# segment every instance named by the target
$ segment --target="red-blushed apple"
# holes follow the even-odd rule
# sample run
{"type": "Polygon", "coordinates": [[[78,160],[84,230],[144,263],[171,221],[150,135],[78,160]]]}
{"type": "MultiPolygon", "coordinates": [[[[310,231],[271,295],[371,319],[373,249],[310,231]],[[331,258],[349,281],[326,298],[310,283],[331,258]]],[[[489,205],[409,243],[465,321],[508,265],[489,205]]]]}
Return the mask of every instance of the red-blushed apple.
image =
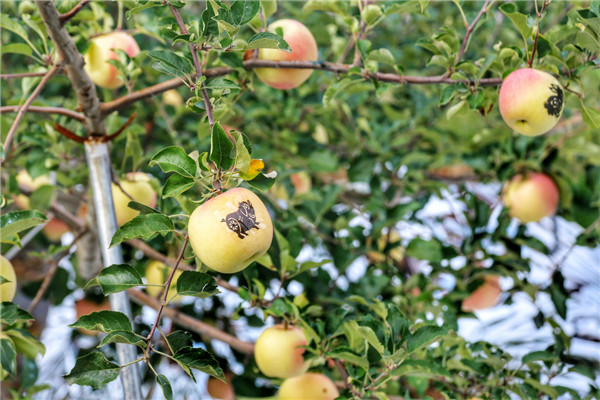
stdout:
{"type": "Polygon", "coordinates": [[[8,259],[1,255],[0,256],[0,276],[1,276],[8,281],[0,284],[0,300],[3,302],[7,301],[8,303],[14,299],[16,292],[17,280],[15,272],[13,267],[11,263],[8,259]]]}
{"type": "Polygon", "coordinates": [[[260,336],[255,344],[254,355],[257,366],[264,375],[274,378],[287,378],[299,375],[305,372],[307,367],[303,357],[305,350],[302,346],[307,344],[306,338],[302,330],[295,326],[279,324],[265,329],[260,336]]]}
{"type": "MultiPolygon", "coordinates": [[[[288,19],[282,19],[271,24],[268,29],[271,32],[275,32],[280,27],[283,32],[283,38],[289,45],[292,51],[291,53],[278,49],[267,49],[263,48],[258,51],[258,59],[276,61],[316,61],[318,58],[318,49],[317,44],[310,30],[304,25],[296,20],[288,19]]],[[[266,84],[277,89],[291,89],[297,87],[307,80],[312,73],[312,69],[260,68],[255,69],[259,78],[266,84]]]]}
{"type": "Polygon", "coordinates": [[[42,230],[43,234],[49,241],[54,242],[59,242],[62,236],[70,230],[68,226],[65,222],[58,218],[54,217],[49,220],[46,224],[42,230]]]}
{"type": "Polygon", "coordinates": [[[512,72],[504,79],[499,92],[499,108],[504,121],[514,130],[522,134],[529,136],[541,135],[547,132],[557,124],[562,114],[564,102],[564,92],[558,80],[548,73],[530,68],[522,68],[512,72]]]}
{"type": "Polygon", "coordinates": [[[234,188],[208,200],[194,210],[190,218],[188,227],[189,241],[196,255],[206,266],[218,272],[230,274],[241,271],[254,261],[266,253],[271,244],[273,233],[273,226],[271,218],[265,206],[258,196],[248,189],[242,188],[234,188]]]}
{"type": "Polygon", "coordinates": [[[462,305],[462,310],[466,312],[470,312],[487,308],[494,306],[497,302],[502,291],[499,285],[499,276],[495,275],[487,275],[484,280],[484,283],[480,286],[468,297],[463,300],[462,305]]]}
{"type": "Polygon", "coordinates": [[[231,378],[233,374],[230,372],[225,372],[226,383],[218,379],[213,377],[209,377],[207,381],[207,392],[213,399],[218,400],[235,400],[236,398],[231,382],[231,378]]]}
{"type": "MultiPolygon", "coordinates": [[[[34,180],[25,169],[21,169],[18,173],[16,177],[17,184],[21,187],[28,190],[33,191],[44,185],[51,185],[50,179],[48,175],[43,175],[36,177],[34,180]]],[[[20,194],[12,197],[16,206],[20,209],[24,210],[29,209],[29,197],[24,194],[20,194]]]]}
{"type": "MultiPolygon", "coordinates": [[[[149,262],[146,268],[145,273],[148,285],[164,285],[170,273],[171,269],[161,262],[156,260],[149,262]]],[[[176,293],[176,288],[177,282],[182,272],[181,270],[177,270],[171,282],[169,289],[168,299],[174,298],[170,302],[178,302],[184,297],[178,296],[173,297],[176,293]]],[[[149,295],[155,298],[161,293],[163,292],[163,286],[147,286],[146,291],[149,295]]]]}
{"type": "Polygon", "coordinates": [[[297,172],[290,175],[290,178],[295,189],[295,194],[300,195],[308,193],[311,191],[312,183],[310,175],[304,171],[300,171],[302,172],[297,172]]]}
{"type": "Polygon", "coordinates": [[[157,196],[150,183],[150,176],[142,172],[127,173],[125,178],[120,181],[120,187],[113,183],[111,184],[113,200],[118,224],[120,226],[130,221],[138,215],[139,211],[129,208],[128,204],[131,200],[130,195],[136,201],[152,208],[156,206],[157,196]]]}
{"type": "Polygon", "coordinates": [[[124,32],[111,32],[92,39],[88,49],[84,56],[85,62],[85,70],[95,84],[101,87],[109,89],[115,89],[123,85],[123,81],[115,67],[107,62],[109,60],[115,60],[119,58],[113,49],[125,51],[129,57],[135,57],[140,51],[138,44],[132,36],[124,32]]]}
{"type": "MultiPolygon", "coordinates": [[[[110,303],[107,297],[100,303],[95,302],[87,298],[86,298],[75,301],[76,317],[78,320],[81,316],[90,314],[93,312],[103,311],[107,311],[111,310],[110,303]]],[[[99,334],[99,331],[90,330],[83,328],[76,328],[79,332],[85,335],[91,336],[95,336],[99,334]]]]}
{"type": "Polygon", "coordinates": [[[541,173],[530,173],[524,176],[522,175],[517,175],[510,180],[504,187],[502,197],[505,205],[509,210],[509,215],[516,218],[525,223],[530,222],[536,222],[544,217],[554,215],[557,209],[559,200],[559,192],[557,186],[551,178],[541,173]]]}
{"type": "Polygon", "coordinates": [[[325,375],[317,373],[307,373],[299,376],[287,378],[280,386],[277,396],[277,400],[333,400],[339,396],[339,392],[333,381],[325,375]]]}

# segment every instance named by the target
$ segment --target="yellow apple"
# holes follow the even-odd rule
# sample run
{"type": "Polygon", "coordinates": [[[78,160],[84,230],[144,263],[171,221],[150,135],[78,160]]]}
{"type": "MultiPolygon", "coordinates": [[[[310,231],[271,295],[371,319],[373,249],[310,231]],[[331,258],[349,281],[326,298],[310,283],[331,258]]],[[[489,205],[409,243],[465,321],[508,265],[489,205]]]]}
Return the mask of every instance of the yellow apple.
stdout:
{"type": "Polygon", "coordinates": [[[300,346],[304,346],[308,343],[303,332],[300,328],[292,326],[286,326],[279,324],[264,330],[255,344],[254,355],[257,366],[264,375],[274,378],[286,378],[299,375],[306,371],[307,365],[304,360],[303,355],[305,349],[300,346]]]}
{"type": "Polygon", "coordinates": [[[282,383],[279,389],[277,397],[278,400],[333,400],[339,396],[339,392],[334,383],[325,375],[317,373],[307,373],[299,376],[288,378],[282,383]]]}
{"type": "Polygon", "coordinates": [[[228,371],[225,376],[227,383],[225,383],[220,380],[213,377],[209,377],[207,383],[207,392],[213,399],[218,400],[235,400],[236,398],[231,381],[232,374],[228,371]]]}
{"type": "Polygon", "coordinates": [[[266,253],[270,246],[273,235],[273,226],[270,215],[262,201],[252,191],[242,188],[235,188],[210,199],[194,210],[189,221],[188,231],[190,243],[195,253],[204,264],[215,271],[229,274],[241,271],[254,261],[266,253]]]}
{"type": "Polygon", "coordinates": [[[11,282],[6,282],[0,285],[0,301],[4,302],[6,301],[10,302],[14,299],[16,292],[17,280],[15,272],[12,265],[10,261],[4,257],[5,256],[0,255],[0,276],[1,276],[11,282]]]}
{"type": "Polygon", "coordinates": [[[495,275],[487,275],[485,278],[484,283],[480,286],[468,297],[463,300],[462,305],[462,310],[466,312],[470,312],[491,307],[496,304],[502,291],[499,285],[499,276],[495,275]]]}
{"type": "Polygon", "coordinates": [[[128,173],[126,178],[121,180],[120,184],[122,188],[127,194],[125,194],[115,183],[111,184],[113,200],[118,224],[120,226],[136,217],[140,212],[130,208],[126,205],[131,201],[130,196],[136,201],[150,207],[155,207],[157,199],[156,193],[150,183],[150,178],[147,174],[140,172],[128,173]]]}
{"type": "MultiPolygon", "coordinates": [[[[43,185],[47,185],[51,184],[50,179],[48,175],[43,175],[36,177],[34,180],[25,169],[21,169],[17,175],[16,180],[19,186],[31,191],[34,191],[43,185]]],[[[13,197],[14,202],[17,207],[24,210],[29,208],[29,197],[23,194],[18,195],[13,197]]]]}
{"type": "Polygon", "coordinates": [[[178,107],[182,105],[183,105],[183,101],[182,97],[177,90],[173,89],[172,89],[163,93],[162,98],[162,100],[165,105],[169,105],[174,107],[178,107]]]}
{"type": "Polygon", "coordinates": [[[65,222],[58,218],[54,217],[49,220],[46,224],[42,230],[43,234],[49,241],[54,242],[59,242],[62,236],[70,230],[68,226],[65,222]]]}
{"type": "Polygon", "coordinates": [[[558,207],[559,193],[557,186],[551,178],[541,173],[530,173],[525,176],[521,175],[514,176],[506,185],[503,190],[503,199],[505,206],[509,208],[509,215],[516,218],[525,223],[538,221],[544,217],[554,215],[558,207]]]}
{"type": "MultiPolygon", "coordinates": [[[[318,49],[317,44],[310,30],[304,25],[296,20],[288,19],[282,19],[271,24],[268,29],[271,32],[275,32],[280,27],[283,32],[283,37],[293,51],[290,53],[277,49],[260,49],[258,52],[258,59],[276,61],[316,61],[318,58],[318,49]]],[[[259,68],[255,70],[259,78],[266,84],[274,88],[281,89],[290,89],[298,86],[308,79],[312,72],[312,69],[259,68]]]]}
{"type": "Polygon", "coordinates": [[[84,56],[85,62],[85,70],[96,85],[110,89],[115,89],[123,85],[123,81],[119,75],[117,69],[106,61],[113,60],[119,59],[117,55],[112,49],[116,49],[125,51],[129,57],[135,57],[140,51],[139,47],[134,38],[126,32],[111,32],[92,39],[87,52],[84,56]]]}
{"type": "MultiPolygon", "coordinates": [[[[155,285],[164,285],[170,273],[171,269],[162,262],[155,260],[149,263],[146,268],[145,274],[148,284],[155,285]]],[[[182,270],[177,270],[170,285],[168,298],[171,298],[176,292],[176,287],[179,277],[182,273],[182,270]]],[[[155,298],[163,291],[163,287],[155,286],[147,286],[146,291],[149,295],[155,298]]],[[[181,296],[177,296],[171,301],[177,302],[184,298],[181,296]]]]}
{"type": "Polygon", "coordinates": [[[564,103],[564,92],[558,80],[548,73],[530,68],[523,68],[512,72],[504,79],[499,92],[499,109],[504,120],[513,130],[528,136],[538,136],[547,132],[557,124],[562,114],[564,103]]]}

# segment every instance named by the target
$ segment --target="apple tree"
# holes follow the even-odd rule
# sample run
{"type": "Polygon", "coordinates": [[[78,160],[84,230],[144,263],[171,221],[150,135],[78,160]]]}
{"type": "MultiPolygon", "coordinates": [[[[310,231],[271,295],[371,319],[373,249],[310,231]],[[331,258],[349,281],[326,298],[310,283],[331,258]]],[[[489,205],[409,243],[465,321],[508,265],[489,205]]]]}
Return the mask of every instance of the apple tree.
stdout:
{"type": "Polygon", "coordinates": [[[0,354],[3,397],[18,399],[72,397],[93,398],[98,392],[125,399],[213,396],[217,398],[422,399],[598,398],[598,332],[580,327],[582,317],[598,329],[600,322],[586,299],[600,287],[598,256],[600,177],[600,2],[513,1],[235,0],[181,1],[177,0],[57,1],[1,2],[2,81],[0,113],[2,175],[0,354]],[[45,355],[52,340],[64,343],[78,356],[54,381],[43,381],[45,355]],[[54,322],[48,310],[74,311],[67,337],[49,337],[46,326],[54,322]],[[522,306],[532,311],[512,326],[522,335],[516,340],[465,330],[474,323],[486,332],[502,331],[522,306]],[[586,273],[573,273],[570,257],[579,251],[592,256],[586,273]],[[501,319],[489,322],[493,311],[505,310],[501,319]],[[583,341],[596,352],[576,351],[583,341]],[[183,378],[193,389],[175,384],[183,378]],[[81,346],[82,336],[94,345],[81,346]]]}

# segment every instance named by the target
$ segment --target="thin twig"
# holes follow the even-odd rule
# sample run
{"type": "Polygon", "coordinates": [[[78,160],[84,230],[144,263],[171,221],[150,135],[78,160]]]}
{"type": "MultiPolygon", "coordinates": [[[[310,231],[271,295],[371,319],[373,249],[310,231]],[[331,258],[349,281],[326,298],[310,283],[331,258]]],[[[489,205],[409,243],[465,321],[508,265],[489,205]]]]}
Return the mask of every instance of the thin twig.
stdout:
{"type": "MultiPolygon", "coordinates": [[[[42,77],[44,76],[49,72],[47,71],[43,72],[30,72],[26,73],[4,74],[0,74],[0,79],[17,79],[29,77],[42,77]]],[[[55,73],[59,73],[64,72],[62,68],[61,68],[55,73]]]]}
{"type": "MultiPolygon", "coordinates": [[[[38,113],[45,114],[54,114],[63,115],[71,118],[84,123],[85,116],[82,114],[75,111],[63,108],[55,107],[29,106],[28,112],[38,113]]],[[[21,107],[19,106],[4,106],[0,108],[0,114],[4,113],[13,112],[18,112],[21,107]]]]}
{"type": "MultiPolygon", "coordinates": [[[[207,116],[211,130],[214,124],[214,120],[212,112],[212,106],[206,88],[205,83],[201,81],[200,87],[207,114],[207,116]]],[[[196,71],[196,75],[199,80],[203,77],[202,68],[199,59],[198,55],[198,51],[193,43],[189,43],[189,47],[192,54],[192,58],[196,71]]],[[[175,8],[167,0],[167,5],[168,5],[175,18],[180,29],[182,34],[185,35],[189,33],[184,23],[178,10],[175,8]]]]}
{"type": "Polygon", "coordinates": [[[537,17],[537,27],[532,50],[531,57],[528,61],[528,67],[532,67],[533,62],[537,47],[538,38],[540,33],[540,26],[542,17],[545,10],[549,3],[549,1],[548,0],[544,0],[544,2],[541,11],[536,15],[537,17]]]}
{"type": "Polygon", "coordinates": [[[58,268],[60,261],[71,253],[72,248],[80,238],[84,236],[88,231],[87,229],[82,229],[76,236],[68,247],[60,253],[53,263],[46,275],[42,283],[35,296],[30,304],[28,308],[28,312],[32,313],[46,292],[50,283],[52,280],[58,268]]]}
{"type": "Polygon", "coordinates": [[[3,148],[5,154],[8,152],[11,142],[17,130],[19,124],[25,114],[33,102],[39,95],[46,84],[50,79],[58,70],[61,66],[58,64],[56,64],[46,73],[40,82],[32,93],[29,97],[25,102],[22,107],[19,108],[17,115],[7,135],[4,143],[3,148]]]}
{"type": "Polygon", "coordinates": [[[68,21],[78,14],[85,5],[91,1],[89,0],[81,0],[80,2],[69,11],[65,13],[60,15],[60,21],[63,25],[68,21]]]}
{"type": "Polygon", "coordinates": [[[491,0],[486,0],[483,5],[481,9],[473,21],[467,27],[466,33],[456,58],[455,65],[459,62],[463,56],[466,50],[472,33],[477,24],[482,17],[487,11],[489,7],[491,0]]]}

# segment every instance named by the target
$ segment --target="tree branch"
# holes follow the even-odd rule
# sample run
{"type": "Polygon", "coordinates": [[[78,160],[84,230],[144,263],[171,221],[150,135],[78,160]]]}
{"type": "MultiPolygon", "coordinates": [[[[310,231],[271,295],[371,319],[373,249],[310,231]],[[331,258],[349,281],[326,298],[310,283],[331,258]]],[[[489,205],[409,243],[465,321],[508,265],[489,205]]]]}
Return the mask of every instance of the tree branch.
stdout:
{"type": "Polygon", "coordinates": [[[60,20],[63,25],[68,21],[78,14],[81,10],[90,0],[81,0],[80,2],[69,11],[66,13],[60,15],[60,20]]]}
{"type": "Polygon", "coordinates": [[[457,53],[455,64],[458,63],[463,56],[466,50],[471,35],[476,25],[482,17],[487,11],[489,7],[491,0],[486,0],[483,5],[481,9],[475,18],[472,23],[467,26],[467,30],[458,54],[457,53]]]}
{"type": "Polygon", "coordinates": [[[33,102],[39,95],[46,84],[53,75],[59,70],[60,64],[56,64],[45,74],[43,78],[29,97],[23,105],[23,106],[18,109],[17,115],[6,137],[5,141],[3,145],[4,155],[8,152],[11,142],[20,122],[29,108],[33,102]]]}
{"type": "MultiPolygon", "coordinates": [[[[29,77],[41,77],[45,76],[48,72],[48,71],[44,72],[30,72],[26,73],[4,74],[0,74],[0,79],[17,79],[29,77]]],[[[60,73],[64,72],[64,71],[61,66],[61,68],[55,73],[60,73]]]]}
{"type": "MultiPolygon", "coordinates": [[[[28,107],[28,112],[47,114],[54,114],[63,115],[79,121],[81,122],[85,122],[85,116],[75,111],[63,108],[57,107],[49,107],[33,106],[28,107]]],[[[10,112],[18,112],[21,107],[19,106],[4,106],[0,108],[0,114],[10,112]]]]}
{"type": "MultiPolygon", "coordinates": [[[[163,314],[185,328],[200,334],[227,344],[238,351],[249,355],[253,354],[254,348],[254,344],[243,341],[232,335],[222,331],[210,325],[197,320],[174,309],[169,308],[165,308],[163,314]]],[[[157,310],[160,308],[160,301],[159,301],[137,289],[129,289],[128,291],[132,300],[141,305],[145,305],[157,310]]]]}

